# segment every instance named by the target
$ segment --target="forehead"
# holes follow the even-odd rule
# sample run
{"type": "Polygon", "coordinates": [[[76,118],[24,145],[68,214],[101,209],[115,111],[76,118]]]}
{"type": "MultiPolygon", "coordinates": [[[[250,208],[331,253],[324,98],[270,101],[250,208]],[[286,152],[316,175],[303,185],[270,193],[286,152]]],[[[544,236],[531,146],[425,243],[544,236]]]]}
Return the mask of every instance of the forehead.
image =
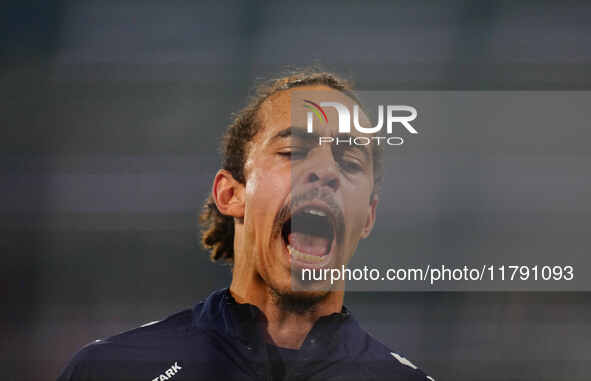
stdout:
{"type": "MultiPolygon", "coordinates": [[[[257,114],[257,118],[260,125],[260,129],[256,135],[267,135],[275,133],[283,128],[294,127],[306,128],[307,124],[307,117],[310,110],[310,102],[318,105],[322,102],[336,102],[346,106],[349,110],[353,110],[353,105],[357,103],[348,95],[340,91],[331,88],[325,85],[312,85],[298,87],[278,92],[274,94],[264,101],[257,114]]],[[[321,110],[327,115],[327,122],[322,122],[318,123],[318,128],[325,132],[323,135],[334,135],[338,129],[338,114],[335,108],[331,107],[325,107],[321,110]]],[[[360,111],[359,119],[362,124],[368,123],[367,115],[360,111]]],[[[363,135],[352,129],[351,134],[356,135],[363,135]]]]}

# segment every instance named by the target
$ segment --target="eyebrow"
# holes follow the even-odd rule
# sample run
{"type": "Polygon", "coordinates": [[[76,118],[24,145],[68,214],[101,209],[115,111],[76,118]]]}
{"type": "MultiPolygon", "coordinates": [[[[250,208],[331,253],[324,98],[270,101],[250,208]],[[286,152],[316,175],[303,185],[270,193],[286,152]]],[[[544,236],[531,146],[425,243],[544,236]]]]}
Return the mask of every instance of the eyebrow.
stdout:
{"type": "Polygon", "coordinates": [[[301,127],[292,126],[278,132],[275,136],[272,137],[272,141],[284,138],[295,137],[305,140],[315,141],[317,142],[320,136],[314,132],[310,133],[305,129],[301,127]]]}
{"type": "MultiPolygon", "coordinates": [[[[285,138],[294,137],[304,140],[308,142],[312,142],[317,143],[321,135],[315,132],[309,132],[303,127],[292,126],[287,128],[280,131],[271,138],[271,141],[273,141],[285,138]]],[[[368,148],[368,145],[351,145],[351,146],[343,144],[338,146],[338,148],[343,149],[350,149],[348,150],[356,149],[360,150],[364,156],[367,161],[370,161],[371,155],[368,148]]],[[[350,134],[342,133],[335,136],[330,136],[343,140],[348,140],[358,137],[350,134]]]]}

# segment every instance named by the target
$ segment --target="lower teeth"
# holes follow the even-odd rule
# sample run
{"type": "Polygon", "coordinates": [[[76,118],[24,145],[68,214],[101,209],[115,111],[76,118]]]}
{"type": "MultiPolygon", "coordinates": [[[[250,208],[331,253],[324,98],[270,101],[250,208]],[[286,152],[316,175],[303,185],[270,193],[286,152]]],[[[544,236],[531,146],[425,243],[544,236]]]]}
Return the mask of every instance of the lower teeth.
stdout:
{"type": "Polygon", "coordinates": [[[324,258],[327,255],[320,256],[310,255],[299,251],[293,247],[289,245],[287,245],[288,250],[290,254],[291,255],[297,259],[302,261],[314,263],[318,263],[323,262],[324,258]]]}

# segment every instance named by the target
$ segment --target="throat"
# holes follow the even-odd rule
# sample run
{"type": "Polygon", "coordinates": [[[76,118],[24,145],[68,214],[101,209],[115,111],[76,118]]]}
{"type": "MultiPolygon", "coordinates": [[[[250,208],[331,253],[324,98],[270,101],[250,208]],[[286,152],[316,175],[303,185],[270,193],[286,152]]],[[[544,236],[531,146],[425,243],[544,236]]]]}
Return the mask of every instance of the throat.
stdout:
{"type": "Polygon", "coordinates": [[[280,293],[274,290],[273,291],[273,302],[278,309],[280,314],[291,314],[304,316],[305,315],[315,315],[318,310],[318,304],[327,298],[328,293],[322,293],[310,295],[306,293],[290,292],[284,293],[280,293]]]}
{"type": "Polygon", "coordinates": [[[268,320],[266,330],[266,341],[271,344],[277,347],[291,349],[295,350],[300,349],[315,323],[315,319],[311,319],[300,315],[291,315],[284,318],[285,319],[268,320]]]}

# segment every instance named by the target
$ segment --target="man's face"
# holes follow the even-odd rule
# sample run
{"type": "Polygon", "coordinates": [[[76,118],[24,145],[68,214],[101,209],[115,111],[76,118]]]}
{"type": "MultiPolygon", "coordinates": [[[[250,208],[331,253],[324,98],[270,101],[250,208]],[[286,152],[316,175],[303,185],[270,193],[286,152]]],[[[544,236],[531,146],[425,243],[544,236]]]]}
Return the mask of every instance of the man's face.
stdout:
{"type": "MultiPolygon", "coordinates": [[[[373,225],[377,200],[371,198],[374,184],[371,146],[360,147],[343,145],[337,147],[329,144],[318,145],[318,138],[306,132],[306,110],[299,94],[305,93],[305,98],[317,103],[328,101],[339,102],[351,108],[353,101],[344,94],[324,86],[307,86],[276,93],[265,101],[257,115],[261,127],[248,147],[245,166],[244,229],[242,247],[237,255],[249,255],[258,274],[270,288],[281,294],[291,294],[294,289],[305,290],[316,295],[324,293],[329,289],[328,281],[302,282],[301,270],[305,268],[317,269],[338,268],[347,264],[356,249],[359,239],[367,236],[373,225]]],[[[328,123],[318,126],[317,132],[324,136],[336,136],[338,132],[337,112],[327,108],[328,123]]]]}

